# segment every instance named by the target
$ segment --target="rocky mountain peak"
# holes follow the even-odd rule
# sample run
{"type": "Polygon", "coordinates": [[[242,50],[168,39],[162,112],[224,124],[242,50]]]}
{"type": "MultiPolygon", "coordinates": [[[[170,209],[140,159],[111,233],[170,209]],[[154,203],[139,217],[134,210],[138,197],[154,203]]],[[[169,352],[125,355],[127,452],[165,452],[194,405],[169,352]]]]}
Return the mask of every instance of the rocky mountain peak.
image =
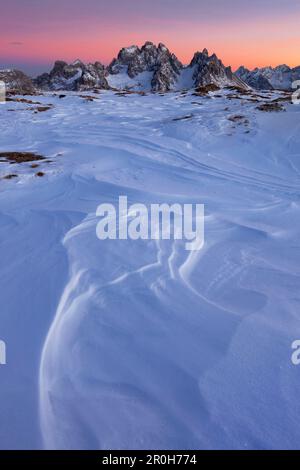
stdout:
{"type": "Polygon", "coordinates": [[[207,49],[205,49],[201,52],[196,52],[191,62],[189,67],[194,69],[193,74],[193,80],[196,87],[200,86],[204,86],[214,84],[221,87],[224,86],[236,86],[244,88],[247,87],[243,82],[232,73],[231,67],[225,67],[222,62],[215,53],[210,56],[207,49]]]}
{"type": "Polygon", "coordinates": [[[0,70],[0,81],[4,82],[6,87],[6,91],[11,93],[22,94],[29,94],[27,95],[34,94],[36,91],[32,79],[19,70],[11,69],[13,70],[0,70]]]}
{"type": "Polygon", "coordinates": [[[48,73],[43,74],[35,79],[36,86],[42,89],[55,90],[69,90],[74,91],[95,88],[101,88],[108,89],[109,87],[105,77],[106,73],[105,67],[100,62],[96,62],[93,64],[85,64],[80,60],[78,59],[69,65],[63,61],[56,61],[52,70],[48,73]]]}
{"type": "Polygon", "coordinates": [[[121,49],[116,59],[114,59],[108,68],[109,73],[113,75],[121,73],[127,73],[130,78],[132,79],[145,72],[153,73],[151,84],[153,91],[168,91],[176,81],[183,66],[174,54],[171,53],[165,45],[161,43],[157,46],[153,43],[148,41],[140,48],[136,45],[121,49]]]}
{"type": "Polygon", "coordinates": [[[257,89],[262,89],[269,90],[274,89],[287,90],[291,90],[293,82],[300,79],[300,67],[291,68],[285,64],[283,64],[276,67],[270,67],[256,68],[251,71],[246,68],[242,66],[235,72],[236,76],[245,81],[249,85],[257,89]]]}

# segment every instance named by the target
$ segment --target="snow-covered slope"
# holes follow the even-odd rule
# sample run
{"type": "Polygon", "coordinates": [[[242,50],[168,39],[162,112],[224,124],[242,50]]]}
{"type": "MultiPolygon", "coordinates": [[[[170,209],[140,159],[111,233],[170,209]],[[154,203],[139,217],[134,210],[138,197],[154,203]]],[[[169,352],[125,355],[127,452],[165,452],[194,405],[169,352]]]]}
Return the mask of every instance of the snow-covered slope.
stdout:
{"type": "Polygon", "coordinates": [[[14,173],[18,177],[7,180],[0,179],[0,301],[0,338],[7,343],[7,366],[0,366],[0,448],[114,449],[299,448],[300,438],[299,369],[291,364],[291,342],[300,338],[299,266],[300,262],[300,218],[299,107],[285,103],[286,112],[266,113],[257,110],[258,103],[281,96],[272,92],[264,98],[227,91],[211,93],[204,97],[179,93],[139,95],[135,94],[122,95],[107,91],[95,96],[93,101],[72,93],[61,99],[50,94],[37,98],[44,105],[54,105],[47,111],[34,114],[34,105],[11,102],[0,106],[0,151],[34,151],[48,158],[34,169],[29,162],[17,165],[0,162],[1,177],[14,173]],[[103,202],[117,203],[119,195],[127,195],[131,203],[183,202],[204,203],[206,208],[205,245],[202,251],[189,254],[181,241],[99,241],[96,236],[96,207],[103,202]]]}

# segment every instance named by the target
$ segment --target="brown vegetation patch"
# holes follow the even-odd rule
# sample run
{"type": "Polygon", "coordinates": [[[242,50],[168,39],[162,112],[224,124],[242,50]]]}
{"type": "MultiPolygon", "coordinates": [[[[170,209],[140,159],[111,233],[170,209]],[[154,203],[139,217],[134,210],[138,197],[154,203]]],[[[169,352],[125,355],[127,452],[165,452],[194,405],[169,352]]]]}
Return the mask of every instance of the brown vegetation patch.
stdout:
{"type": "Polygon", "coordinates": [[[100,98],[96,96],[86,95],[79,95],[79,97],[87,101],[92,101],[97,100],[100,98]]]}
{"type": "Polygon", "coordinates": [[[192,118],[194,116],[191,114],[187,115],[181,117],[175,118],[172,120],[175,121],[188,120],[192,118]]]}
{"type": "Polygon", "coordinates": [[[230,94],[232,95],[228,95],[225,97],[229,100],[238,99],[238,100],[242,100],[243,98],[244,97],[234,94],[230,94]]]}
{"type": "Polygon", "coordinates": [[[241,115],[233,115],[235,116],[230,116],[228,119],[233,122],[238,122],[242,121],[246,119],[245,116],[241,115]]]}
{"type": "Polygon", "coordinates": [[[232,85],[234,86],[226,86],[225,89],[237,92],[242,95],[251,95],[253,93],[251,89],[247,89],[240,87],[236,85],[237,86],[232,85]]]}
{"type": "Polygon", "coordinates": [[[46,159],[43,156],[29,152],[1,152],[0,154],[0,158],[7,159],[4,161],[9,161],[11,164],[29,162],[42,160],[46,159]]]}
{"type": "Polygon", "coordinates": [[[48,110],[52,109],[52,106],[40,106],[36,108],[34,108],[34,111],[35,113],[48,111],[48,110]]]}
{"type": "Polygon", "coordinates": [[[273,103],[288,102],[292,103],[292,96],[293,95],[289,94],[288,95],[280,97],[277,98],[271,101],[273,103]]]}
{"type": "Polygon", "coordinates": [[[5,176],[2,178],[8,180],[13,179],[18,177],[18,175],[14,174],[9,174],[5,176]]]}
{"type": "Polygon", "coordinates": [[[279,103],[277,102],[271,102],[269,103],[265,103],[261,105],[256,108],[257,109],[264,112],[278,112],[285,111],[284,107],[279,103]]]}
{"type": "Polygon", "coordinates": [[[37,101],[34,101],[23,98],[15,98],[7,97],[6,100],[8,102],[15,102],[27,104],[36,105],[42,105],[42,103],[37,101]]]}
{"type": "Polygon", "coordinates": [[[199,94],[200,95],[206,95],[210,92],[220,91],[220,87],[212,83],[204,86],[199,86],[195,88],[195,93],[199,94]]]}
{"type": "Polygon", "coordinates": [[[240,126],[242,125],[246,127],[248,127],[249,123],[249,121],[245,116],[241,115],[233,115],[228,117],[228,120],[240,126]]]}

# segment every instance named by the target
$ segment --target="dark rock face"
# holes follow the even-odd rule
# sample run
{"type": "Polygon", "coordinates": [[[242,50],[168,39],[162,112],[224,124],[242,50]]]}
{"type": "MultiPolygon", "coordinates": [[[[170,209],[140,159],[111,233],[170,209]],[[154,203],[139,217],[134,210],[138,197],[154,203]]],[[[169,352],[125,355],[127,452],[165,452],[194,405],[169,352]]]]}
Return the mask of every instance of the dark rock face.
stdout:
{"type": "Polygon", "coordinates": [[[126,72],[130,78],[134,78],[141,73],[146,72],[152,72],[153,75],[151,83],[152,91],[158,91],[163,92],[171,90],[173,86],[177,81],[183,66],[174,54],[172,54],[161,42],[157,47],[151,42],[147,42],[140,48],[137,46],[132,46],[127,48],[123,48],[119,53],[117,59],[114,59],[108,68],[108,72],[113,75],[123,72],[126,72]]]}
{"type": "Polygon", "coordinates": [[[108,89],[109,87],[105,77],[106,73],[105,67],[99,62],[92,64],[85,64],[79,60],[78,60],[71,64],[68,64],[63,61],[56,61],[53,68],[49,74],[46,73],[36,78],[35,83],[38,88],[48,90],[60,90],[81,91],[88,90],[92,88],[108,89]]]}
{"type": "Polygon", "coordinates": [[[214,84],[220,87],[229,86],[234,86],[242,88],[247,88],[244,82],[234,75],[230,67],[225,67],[215,54],[210,56],[206,48],[201,52],[196,52],[189,67],[194,68],[193,79],[195,87],[209,85],[214,84]]]}
{"type": "Polygon", "coordinates": [[[22,94],[26,94],[30,95],[36,92],[32,79],[19,70],[0,70],[0,81],[4,82],[6,87],[6,91],[10,93],[22,94]]]}
{"type": "Polygon", "coordinates": [[[246,68],[242,66],[235,72],[235,75],[246,83],[253,88],[259,90],[273,90],[273,88],[270,82],[263,75],[260,71],[259,69],[256,69],[252,72],[246,68]]]}

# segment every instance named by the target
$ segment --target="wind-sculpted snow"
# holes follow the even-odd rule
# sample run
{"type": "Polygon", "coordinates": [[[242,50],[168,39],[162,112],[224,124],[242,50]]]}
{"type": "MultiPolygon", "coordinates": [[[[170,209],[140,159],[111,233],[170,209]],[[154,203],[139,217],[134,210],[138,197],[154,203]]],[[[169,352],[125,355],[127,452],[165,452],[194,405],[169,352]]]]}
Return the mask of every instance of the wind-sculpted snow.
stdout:
{"type": "MultiPolygon", "coordinates": [[[[1,303],[0,336],[7,343],[8,365],[0,368],[0,441],[3,448],[97,449],[298,448],[300,439],[299,410],[299,371],[291,362],[291,343],[299,337],[300,225],[299,107],[284,103],[286,112],[262,113],[247,95],[234,99],[230,90],[200,96],[178,93],[161,95],[118,94],[103,92],[90,102],[71,92],[63,99],[51,95],[39,97],[42,102],[54,105],[48,112],[36,115],[30,120],[24,104],[10,103],[15,112],[0,108],[1,150],[35,151],[53,162],[40,164],[45,178],[35,178],[29,163],[13,167],[19,178],[12,181],[0,180],[1,273],[0,280],[1,303]],[[103,202],[117,204],[120,195],[126,195],[131,203],[205,203],[205,247],[199,252],[187,252],[181,240],[100,240],[96,237],[97,207],[103,202]]],[[[280,96],[272,92],[254,99],[262,102],[280,96]]],[[[12,170],[8,163],[0,163],[1,176],[12,170]]]]}

